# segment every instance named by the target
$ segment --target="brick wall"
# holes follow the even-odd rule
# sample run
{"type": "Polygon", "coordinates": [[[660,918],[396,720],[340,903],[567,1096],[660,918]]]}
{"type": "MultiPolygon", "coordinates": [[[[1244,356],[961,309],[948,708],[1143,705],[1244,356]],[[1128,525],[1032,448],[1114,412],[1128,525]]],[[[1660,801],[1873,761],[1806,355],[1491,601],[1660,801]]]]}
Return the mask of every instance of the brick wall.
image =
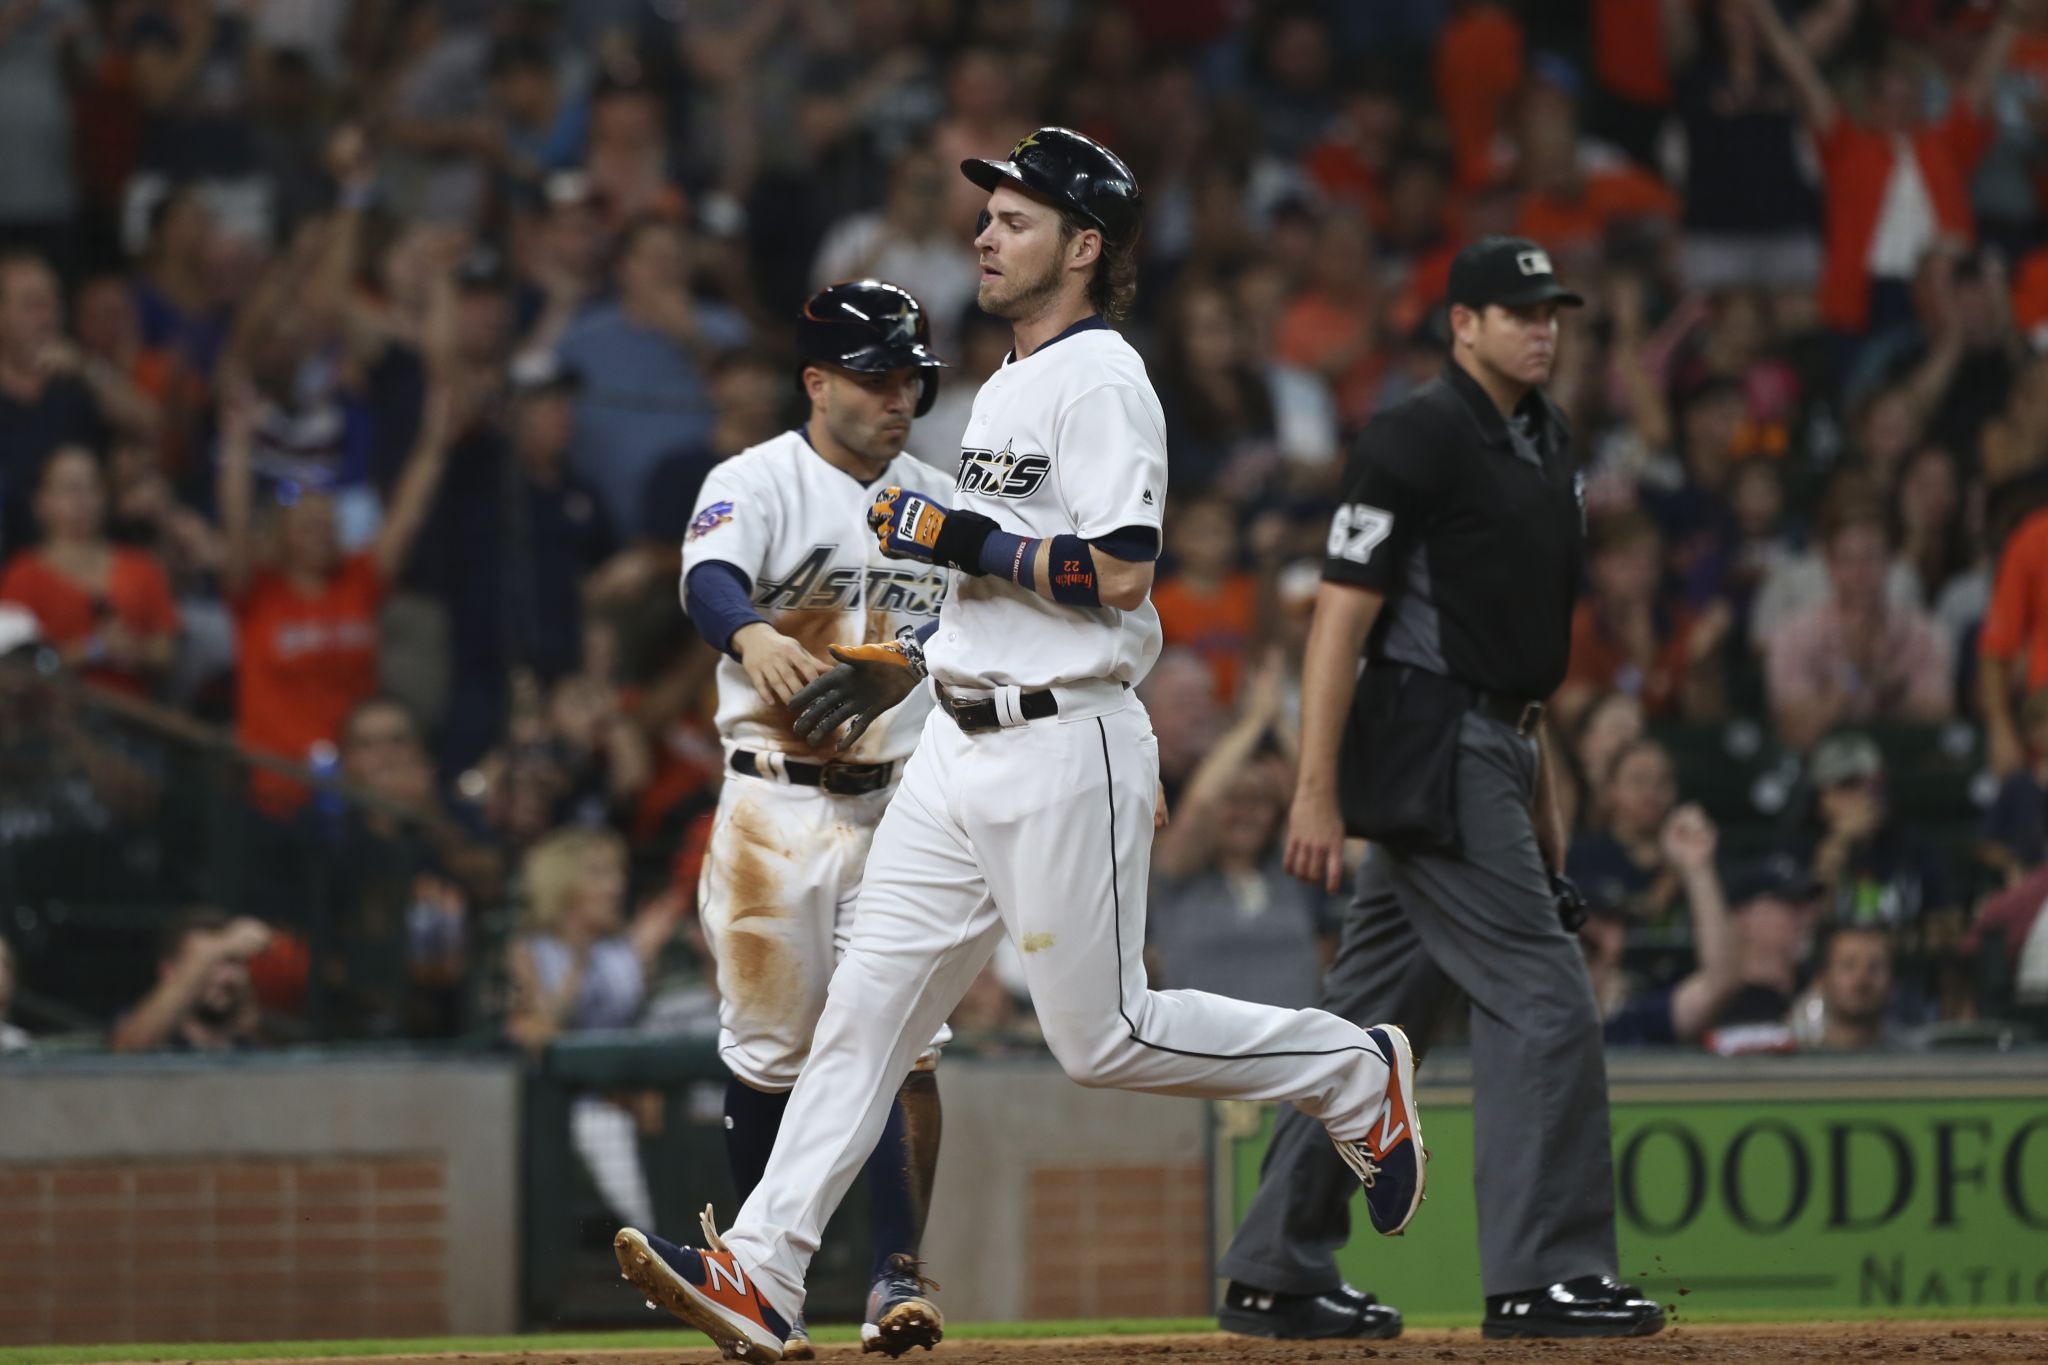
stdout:
{"type": "Polygon", "coordinates": [[[240,1340],[421,1335],[448,1332],[446,1171],[438,1157],[65,1163],[0,1163],[0,1343],[240,1340]]]}
{"type": "Polygon", "coordinates": [[[1207,1164],[1201,1160],[1160,1164],[1080,1165],[1039,1164],[1031,1169],[1029,1192],[1026,1316],[1033,1319],[1120,1317],[1201,1316],[1213,1312],[1207,1164]]]}

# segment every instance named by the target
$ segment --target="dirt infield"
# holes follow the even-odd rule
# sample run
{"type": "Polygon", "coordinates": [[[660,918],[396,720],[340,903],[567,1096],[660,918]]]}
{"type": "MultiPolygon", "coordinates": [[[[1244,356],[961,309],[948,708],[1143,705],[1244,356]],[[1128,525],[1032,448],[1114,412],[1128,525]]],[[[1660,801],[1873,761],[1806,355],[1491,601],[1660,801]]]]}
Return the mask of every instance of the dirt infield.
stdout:
{"type": "MultiPolygon", "coordinates": [[[[2048,1321],[2037,1320],[1698,1326],[1677,1325],[1656,1337],[1626,1342],[1484,1342],[1474,1329],[1413,1332],[1393,1342],[1270,1342],[1221,1334],[988,1341],[948,1340],[931,1356],[916,1350],[902,1358],[911,1365],[1127,1365],[1131,1362],[1311,1361],[1504,1362],[1528,1360],[1545,1365],[1635,1365],[1645,1362],[1681,1362],[1685,1365],[1785,1361],[2024,1362],[2048,1362],[2048,1321]]],[[[600,1351],[335,1358],[320,1365],[447,1365],[452,1361],[480,1365],[692,1365],[719,1360],[715,1350],[679,1330],[675,1350],[600,1351]]],[[[820,1360],[882,1362],[887,1357],[863,1356],[854,1346],[820,1346],[820,1360]]]]}

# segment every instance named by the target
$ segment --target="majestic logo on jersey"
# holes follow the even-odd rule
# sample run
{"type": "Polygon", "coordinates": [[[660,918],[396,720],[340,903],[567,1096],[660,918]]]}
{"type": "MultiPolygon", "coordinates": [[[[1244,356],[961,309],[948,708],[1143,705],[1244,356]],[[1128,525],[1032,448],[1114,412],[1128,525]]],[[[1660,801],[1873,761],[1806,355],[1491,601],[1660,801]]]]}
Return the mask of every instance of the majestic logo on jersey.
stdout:
{"type": "Polygon", "coordinates": [[[1002,450],[962,449],[955,491],[1012,499],[1027,498],[1037,491],[1050,471],[1051,463],[1049,456],[1034,453],[1018,454],[1012,449],[1013,442],[1006,441],[1002,450]]]}
{"type": "Polygon", "coordinates": [[[840,547],[823,543],[812,548],[787,576],[778,580],[764,578],[754,587],[753,602],[765,610],[851,610],[863,607],[867,610],[925,617],[937,616],[945,598],[948,583],[945,571],[928,566],[873,565],[866,568],[830,567],[840,547]]]}
{"type": "Polygon", "coordinates": [[[733,521],[733,501],[720,501],[706,506],[695,515],[685,534],[685,541],[695,541],[733,521]]]}

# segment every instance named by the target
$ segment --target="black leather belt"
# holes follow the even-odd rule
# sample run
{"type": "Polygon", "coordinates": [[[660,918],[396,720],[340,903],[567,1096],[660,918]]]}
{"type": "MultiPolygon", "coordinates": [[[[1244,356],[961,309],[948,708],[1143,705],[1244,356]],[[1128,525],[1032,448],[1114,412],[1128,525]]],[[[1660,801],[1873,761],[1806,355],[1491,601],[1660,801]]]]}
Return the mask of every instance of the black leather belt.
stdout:
{"type": "Polygon", "coordinates": [[[1475,695],[1473,709],[1513,727],[1520,736],[1533,734],[1540,723],[1545,710],[1545,703],[1497,693],[1478,691],[1475,695]]]}
{"type": "MultiPolygon", "coordinates": [[[[784,776],[790,784],[818,788],[830,794],[845,795],[860,795],[882,790],[889,786],[895,774],[896,765],[892,763],[859,765],[845,764],[817,764],[785,759],[781,763],[784,776]]],[[[744,750],[734,750],[729,761],[732,770],[743,775],[775,780],[771,774],[763,771],[755,753],[744,750]]]]}
{"type": "MultiPolygon", "coordinates": [[[[956,697],[941,686],[937,691],[940,704],[948,715],[964,733],[1000,727],[999,713],[993,697],[972,700],[956,697]]],[[[1036,690],[1020,693],[1017,709],[1025,720],[1035,720],[1058,715],[1057,699],[1050,690],[1036,690]]]]}

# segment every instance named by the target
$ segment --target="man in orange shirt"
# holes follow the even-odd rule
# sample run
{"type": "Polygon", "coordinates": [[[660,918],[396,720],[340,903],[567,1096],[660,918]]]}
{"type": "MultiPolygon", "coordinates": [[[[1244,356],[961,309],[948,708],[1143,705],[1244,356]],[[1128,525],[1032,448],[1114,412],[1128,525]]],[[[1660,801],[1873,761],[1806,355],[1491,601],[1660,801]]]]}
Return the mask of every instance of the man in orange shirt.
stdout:
{"type": "Polygon", "coordinates": [[[1970,204],[1970,178],[1994,131],[1985,116],[1994,84],[2011,51],[2017,30],[2010,13],[2002,13],[1987,35],[1945,118],[1928,122],[1920,73],[1896,51],[1877,73],[1870,105],[1862,120],[1848,118],[1809,55],[1768,0],[1747,0],[1769,51],[1792,85],[1821,157],[1826,195],[1826,254],[1820,290],[1821,316],[1837,333],[1864,335],[1886,324],[1911,320],[1909,285],[1922,257],[1944,235],[1971,244],[1976,234],[1970,204]]]}
{"type": "Polygon", "coordinates": [[[1663,182],[1633,163],[1609,155],[1609,165],[1590,165],[1581,152],[1577,109],[1569,75],[1552,67],[1551,78],[1531,81],[1521,101],[1516,137],[1519,151],[1518,177],[1525,190],[1518,212],[1516,233],[1538,242],[1560,256],[1593,256],[1601,251],[1608,228],[1616,222],[1643,218],[1676,221],[1680,202],[1663,182]]]}
{"type": "MultiPolygon", "coordinates": [[[[251,466],[256,398],[246,380],[228,379],[221,418],[220,511],[226,547],[222,579],[236,619],[240,654],[237,673],[237,740],[249,749],[305,764],[318,744],[333,745],[350,710],[378,690],[378,613],[390,585],[405,563],[445,468],[454,417],[452,396],[443,366],[430,366],[430,384],[417,443],[398,482],[380,532],[366,551],[345,555],[339,549],[332,498],[314,488],[281,488],[271,529],[271,554],[258,562],[252,525],[255,480],[251,466]]],[[[273,817],[290,817],[307,798],[304,786],[260,771],[252,784],[257,804],[273,817]]]]}
{"type": "Polygon", "coordinates": [[[1979,635],[1979,700],[1985,715],[1989,758],[1993,771],[2002,778],[2019,770],[2026,754],[2016,721],[2016,698],[2048,685],[2048,508],[2035,511],[2020,523],[2003,548],[1995,576],[1990,610],[1979,635]]]}
{"type": "Polygon", "coordinates": [[[1152,597],[1166,645],[1187,647],[1201,655],[1211,671],[1217,701],[1227,706],[1234,700],[1240,676],[1254,637],[1258,634],[1258,593],[1253,577],[1235,567],[1238,547],[1237,519],[1227,498],[1208,495],[1183,504],[1176,514],[1170,543],[1179,567],[1155,586],[1152,597]]]}

